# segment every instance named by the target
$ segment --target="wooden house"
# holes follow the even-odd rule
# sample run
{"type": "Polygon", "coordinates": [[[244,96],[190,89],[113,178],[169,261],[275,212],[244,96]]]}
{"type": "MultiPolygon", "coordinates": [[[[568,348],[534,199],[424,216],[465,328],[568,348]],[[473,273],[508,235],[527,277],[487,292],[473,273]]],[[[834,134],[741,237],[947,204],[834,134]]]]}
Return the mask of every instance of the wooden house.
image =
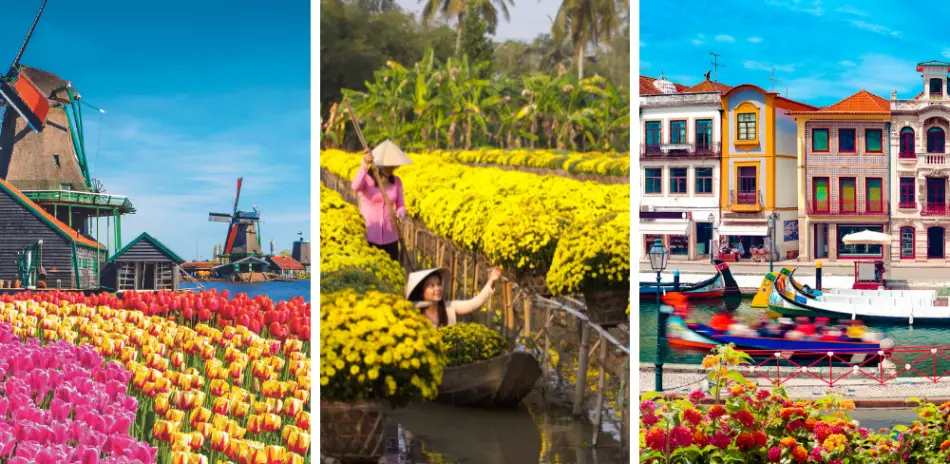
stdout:
{"type": "Polygon", "coordinates": [[[27,248],[42,242],[37,264],[41,270],[41,279],[47,288],[95,290],[99,288],[98,272],[106,257],[106,248],[91,238],[73,229],[28,198],[18,189],[4,180],[0,180],[0,280],[8,282],[20,279],[17,264],[20,254],[27,248]]]}
{"type": "Polygon", "coordinates": [[[177,291],[180,282],[179,265],[185,261],[156,239],[146,233],[142,233],[109,259],[102,275],[102,282],[103,286],[119,291],[132,290],[166,290],[177,291]]]}
{"type": "Polygon", "coordinates": [[[305,271],[305,269],[303,265],[292,257],[274,255],[267,258],[271,265],[271,271],[281,276],[294,276],[305,271]]]}
{"type": "Polygon", "coordinates": [[[311,264],[310,249],[310,242],[302,239],[294,242],[293,241],[292,258],[304,266],[305,269],[309,270],[311,264]]]}

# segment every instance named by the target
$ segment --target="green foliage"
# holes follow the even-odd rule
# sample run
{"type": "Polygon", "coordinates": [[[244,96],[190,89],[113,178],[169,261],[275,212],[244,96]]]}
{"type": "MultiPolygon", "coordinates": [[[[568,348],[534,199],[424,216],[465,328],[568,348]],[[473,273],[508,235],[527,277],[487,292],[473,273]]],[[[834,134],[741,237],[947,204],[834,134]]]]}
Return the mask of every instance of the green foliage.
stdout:
{"type": "Polygon", "coordinates": [[[438,329],[442,339],[444,351],[448,358],[447,367],[453,367],[487,360],[503,354],[507,351],[507,340],[495,331],[476,323],[462,323],[438,329]]]}
{"type": "MultiPolygon", "coordinates": [[[[491,39],[488,35],[487,25],[485,20],[479,13],[475,6],[476,2],[473,0],[466,1],[466,12],[462,17],[461,45],[458,57],[467,56],[470,61],[475,62],[492,62],[494,46],[491,39]]],[[[484,69],[479,77],[486,77],[492,74],[492,67],[489,66],[484,69]]]]}

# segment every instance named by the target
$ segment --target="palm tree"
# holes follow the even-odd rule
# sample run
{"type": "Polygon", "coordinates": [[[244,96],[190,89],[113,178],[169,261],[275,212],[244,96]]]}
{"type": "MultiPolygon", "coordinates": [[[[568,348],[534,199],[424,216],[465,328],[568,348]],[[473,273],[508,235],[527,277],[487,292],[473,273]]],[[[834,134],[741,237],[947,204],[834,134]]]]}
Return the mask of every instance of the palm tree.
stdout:
{"type": "Polygon", "coordinates": [[[419,0],[419,3],[426,2],[422,12],[423,25],[427,23],[438,15],[448,18],[457,18],[457,29],[456,54],[460,52],[463,20],[467,2],[475,2],[473,6],[484,19],[489,33],[494,34],[497,27],[499,11],[506,21],[510,21],[509,6],[514,6],[514,0],[419,0]]]}
{"type": "Polygon", "coordinates": [[[573,44],[578,73],[578,80],[583,79],[583,70],[584,52],[588,44],[608,44],[614,32],[620,27],[619,6],[617,0],[563,0],[552,25],[552,34],[555,42],[559,42],[566,37],[570,37],[573,44]]]}

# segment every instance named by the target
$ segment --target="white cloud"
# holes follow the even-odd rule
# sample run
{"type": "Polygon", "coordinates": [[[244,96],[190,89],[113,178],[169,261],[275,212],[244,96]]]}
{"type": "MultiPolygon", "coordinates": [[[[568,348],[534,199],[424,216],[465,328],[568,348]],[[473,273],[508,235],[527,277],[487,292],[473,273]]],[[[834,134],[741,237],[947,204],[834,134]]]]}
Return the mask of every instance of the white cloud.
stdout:
{"type": "Polygon", "coordinates": [[[864,21],[858,20],[848,20],[851,24],[860,29],[867,30],[874,33],[885,35],[889,35],[894,37],[898,37],[901,35],[900,31],[894,30],[882,25],[870,23],[864,21]]]}
{"type": "Polygon", "coordinates": [[[869,16],[869,13],[866,12],[850,5],[846,5],[836,9],[835,12],[844,14],[848,14],[856,16],[865,17],[869,16]]]}
{"type": "Polygon", "coordinates": [[[857,64],[852,61],[848,60],[843,60],[838,63],[842,66],[849,67],[853,67],[857,64]]]}
{"type": "Polygon", "coordinates": [[[767,0],[766,3],[772,6],[783,8],[791,11],[804,13],[816,16],[822,16],[825,11],[822,7],[822,0],[816,0],[807,1],[799,0],[767,0]]]}
{"type": "Polygon", "coordinates": [[[946,58],[950,58],[950,48],[945,48],[942,52],[942,56],[946,58]]]}
{"type": "Polygon", "coordinates": [[[698,34],[697,37],[692,39],[691,41],[694,45],[698,46],[703,44],[705,40],[705,38],[704,34],[698,34]]]}
{"type": "Polygon", "coordinates": [[[891,92],[897,89],[899,98],[912,99],[919,91],[919,74],[914,72],[915,63],[887,55],[879,54],[866,54],[859,56],[855,66],[829,73],[817,73],[786,81],[792,99],[806,100],[818,98],[827,98],[837,101],[863,89],[888,99],[891,92]]]}
{"type": "Polygon", "coordinates": [[[795,71],[795,64],[790,64],[782,65],[772,64],[756,61],[749,60],[743,62],[743,66],[747,69],[767,71],[771,72],[774,68],[775,71],[785,72],[790,73],[795,71]]]}
{"type": "Polygon", "coordinates": [[[759,37],[750,37],[746,40],[751,43],[759,43],[763,42],[763,39],[759,37]]]}
{"type": "Polygon", "coordinates": [[[732,36],[724,34],[720,34],[722,35],[717,35],[715,38],[716,41],[721,42],[733,43],[735,40],[732,36]]]}

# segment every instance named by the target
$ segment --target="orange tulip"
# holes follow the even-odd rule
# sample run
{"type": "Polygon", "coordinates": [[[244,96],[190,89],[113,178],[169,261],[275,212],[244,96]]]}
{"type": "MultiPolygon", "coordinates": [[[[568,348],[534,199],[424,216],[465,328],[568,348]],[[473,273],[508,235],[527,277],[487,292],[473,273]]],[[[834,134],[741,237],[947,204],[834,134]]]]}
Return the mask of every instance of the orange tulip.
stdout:
{"type": "Polygon", "coordinates": [[[243,371],[245,367],[244,365],[236,361],[230,364],[228,369],[228,373],[232,379],[237,380],[243,378],[243,371]]]}
{"type": "Polygon", "coordinates": [[[172,435],[177,429],[177,425],[175,423],[165,420],[157,420],[153,427],[153,437],[157,440],[168,443],[170,444],[172,435]]]}
{"type": "Polygon", "coordinates": [[[283,408],[281,409],[281,413],[287,416],[294,417],[303,410],[304,401],[294,398],[284,400],[283,404],[283,408]]]}
{"type": "Polygon", "coordinates": [[[155,412],[160,416],[164,416],[170,407],[169,397],[171,393],[161,393],[155,396],[155,412]]]}
{"type": "Polygon", "coordinates": [[[200,433],[205,440],[210,439],[211,435],[214,431],[212,424],[207,422],[198,423],[196,429],[195,427],[196,432],[200,433]]]}
{"type": "Polygon", "coordinates": [[[302,455],[306,454],[310,444],[310,438],[309,434],[293,426],[286,426],[282,432],[282,439],[287,445],[289,450],[294,453],[302,455]]]}
{"type": "Polygon", "coordinates": [[[196,428],[198,423],[204,423],[210,420],[212,415],[212,411],[203,407],[199,407],[192,410],[189,422],[192,428],[196,428]]]}
{"type": "Polygon", "coordinates": [[[224,452],[227,448],[231,440],[231,438],[227,432],[221,431],[213,431],[211,434],[211,449],[216,452],[224,452]]]}
{"type": "Polygon", "coordinates": [[[183,366],[185,361],[183,352],[177,351],[172,353],[171,360],[171,364],[175,369],[179,369],[183,366]]]}
{"type": "Polygon", "coordinates": [[[208,464],[209,462],[207,457],[203,455],[188,452],[180,451],[172,452],[171,459],[172,464],[208,464]]]}
{"type": "Polygon", "coordinates": [[[219,379],[212,379],[210,385],[210,393],[215,396],[223,396],[228,394],[230,387],[228,383],[223,380],[219,379]]]}
{"type": "Polygon", "coordinates": [[[186,414],[182,411],[177,409],[169,409],[165,416],[168,421],[180,423],[184,420],[186,414]]]}
{"type": "Polygon", "coordinates": [[[305,403],[308,402],[309,398],[310,391],[305,389],[298,389],[294,391],[293,397],[298,400],[305,403]]]}
{"type": "Polygon", "coordinates": [[[264,397],[271,398],[282,398],[285,392],[282,391],[282,386],[281,382],[273,380],[268,380],[263,383],[262,393],[264,397]]]}
{"type": "Polygon", "coordinates": [[[310,430],[310,419],[308,411],[301,411],[296,415],[295,420],[295,426],[303,430],[310,430]]]}
{"type": "Polygon", "coordinates": [[[239,419],[242,419],[247,416],[250,409],[250,403],[240,402],[234,403],[232,398],[232,405],[231,412],[233,416],[239,419]]]}
{"type": "Polygon", "coordinates": [[[226,397],[219,397],[214,400],[212,407],[213,412],[217,414],[224,415],[228,415],[230,408],[230,400],[226,397]]]}
{"type": "Polygon", "coordinates": [[[214,359],[216,355],[216,348],[212,345],[205,345],[201,347],[200,351],[202,359],[207,360],[214,359]]]}

